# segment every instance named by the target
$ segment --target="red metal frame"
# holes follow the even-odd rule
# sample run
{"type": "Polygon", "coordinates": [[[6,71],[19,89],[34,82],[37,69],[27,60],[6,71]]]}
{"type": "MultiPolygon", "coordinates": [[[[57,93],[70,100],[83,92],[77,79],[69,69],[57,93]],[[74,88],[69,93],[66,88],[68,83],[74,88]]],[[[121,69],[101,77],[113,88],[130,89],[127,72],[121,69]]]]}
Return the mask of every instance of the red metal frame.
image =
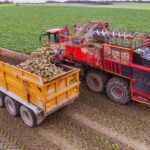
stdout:
{"type": "Polygon", "coordinates": [[[121,76],[122,76],[122,74],[121,65],[128,66],[130,66],[132,61],[132,57],[133,53],[132,49],[125,48],[117,46],[106,44],[105,43],[102,50],[103,60],[103,70],[113,73],[117,74],[121,76]],[[111,59],[113,54],[112,53],[112,52],[114,49],[119,50],[119,61],[114,61],[116,60],[111,59]],[[122,55],[121,55],[123,51],[127,51],[126,52],[129,56],[129,62],[127,63],[125,63],[121,61],[122,59],[122,55]],[[108,58],[104,56],[106,50],[107,52],[108,50],[111,51],[111,55],[110,58],[108,58]],[[117,65],[119,65],[119,73],[117,73],[116,66],[117,65]],[[112,66],[115,66],[113,67],[115,68],[113,72],[112,66]]]}
{"type": "Polygon", "coordinates": [[[88,65],[92,67],[102,68],[101,67],[102,65],[100,59],[95,56],[95,54],[91,54],[90,52],[84,52],[81,47],[73,47],[69,45],[66,45],[66,47],[65,52],[63,57],[65,57],[69,59],[83,63],[88,65]]]}
{"type": "MultiPolygon", "coordinates": [[[[101,50],[100,48],[101,57],[102,55],[101,59],[97,58],[94,54],[90,54],[90,52],[86,52],[86,53],[82,51],[82,47],[75,47],[68,45],[66,45],[66,47],[65,52],[63,57],[64,57],[71,60],[81,62],[79,63],[83,63],[89,66],[101,69],[107,72],[121,76],[125,77],[122,74],[121,65],[128,66],[132,68],[135,68],[140,70],[145,71],[150,73],[150,68],[145,67],[143,66],[137,65],[132,63],[133,54],[133,50],[130,48],[125,48],[123,47],[106,44],[104,44],[102,48],[101,50]],[[108,50],[105,46],[107,45],[110,49],[111,51],[111,55],[114,48],[115,48],[120,51],[119,60],[120,61],[116,61],[110,58],[108,58],[104,56],[104,52],[108,50]],[[122,56],[121,53],[123,52],[127,52],[129,56],[129,62],[127,63],[121,62],[122,58],[120,57],[122,56]],[[116,65],[119,65],[119,72],[117,72],[116,67],[116,65]],[[98,64],[97,66],[97,62],[99,62],[98,64]]],[[[135,90],[132,85],[134,81],[135,82],[137,81],[132,79],[133,78],[128,77],[128,78],[130,81],[131,95],[132,99],[143,103],[150,104],[150,103],[142,101],[133,95],[136,94],[142,97],[150,100],[150,96],[135,90]]]]}
{"type": "MultiPolygon", "coordinates": [[[[87,65],[91,67],[97,68],[103,70],[112,74],[116,74],[116,75],[124,77],[129,79],[130,83],[131,92],[131,96],[133,100],[141,102],[146,104],[150,104],[150,102],[146,102],[142,101],[142,99],[135,97],[134,94],[136,94],[142,97],[150,100],[150,95],[147,95],[139,91],[134,90],[132,84],[137,81],[135,80],[133,80],[132,77],[127,77],[123,76],[122,70],[121,66],[126,66],[132,68],[130,69],[134,68],[140,70],[145,71],[150,73],[150,68],[138,65],[132,63],[133,59],[133,55],[134,49],[132,48],[134,39],[139,39],[142,41],[142,45],[150,48],[150,37],[146,34],[142,34],[134,33],[136,34],[131,34],[131,37],[128,39],[131,45],[131,47],[129,48],[109,44],[105,44],[101,45],[103,47],[99,49],[100,56],[102,57],[97,57],[96,55],[91,53],[88,51],[84,52],[83,48],[88,48],[88,46],[79,45],[78,48],[76,45],[76,47],[69,43],[71,40],[69,37],[60,34],[59,32],[59,43],[64,43],[66,46],[65,50],[63,55],[61,55],[61,58],[67,59],[75,62],[79,62],[87,65]],[[119,61],[117,60],[112,59],[112,57],[114,49],[118,51],[119,51],[119,61]],[[122,61],[122,53],[125,52],[129,55],[129,61],[125,63],[125,62],[122,61]],[[106,57],[105,56],[105,52],[107,51],[110,50],[110,58],[106,57]],[[68,42],[67,44],[64,42],[68,42]],[[119,68],[116,67],[119,66],[119,68]]],[[[106,31],[110,32],[109,28],[109,24],[100,22],[99,25],[101,27],[106,31]]],[[[69,32],[66,28],[66,30],[69,34],[69,32]]]]}

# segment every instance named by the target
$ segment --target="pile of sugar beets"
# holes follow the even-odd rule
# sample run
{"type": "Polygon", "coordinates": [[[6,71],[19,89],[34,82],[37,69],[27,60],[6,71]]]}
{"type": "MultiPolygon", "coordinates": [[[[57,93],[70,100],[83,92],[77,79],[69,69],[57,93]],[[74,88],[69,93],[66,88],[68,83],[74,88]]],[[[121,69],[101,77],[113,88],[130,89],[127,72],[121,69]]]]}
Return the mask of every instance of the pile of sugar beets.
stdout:
{"type": "Polygon", "coordinates": [[[60,45],[56,45],[52,44],[52,45],[39,48],[34,52],[31,55],[26,61],[21,63],[18,65],[16,66],[19,68],[26,71],[39,76],[43,78],[45,78],[49,80],[58,76],[64,73],[65,71],[64,72],[63,68],[59,67],[52,63],[51,64],[52,59],[52,55],[54,51],[60,49],[61,47],[60,45]]]}

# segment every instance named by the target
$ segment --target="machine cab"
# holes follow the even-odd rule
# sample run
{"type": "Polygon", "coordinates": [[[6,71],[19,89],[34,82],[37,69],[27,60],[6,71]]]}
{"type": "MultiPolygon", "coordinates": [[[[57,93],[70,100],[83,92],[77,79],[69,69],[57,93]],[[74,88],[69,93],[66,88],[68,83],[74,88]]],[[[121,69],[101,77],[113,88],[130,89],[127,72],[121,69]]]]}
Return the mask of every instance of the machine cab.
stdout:
{"type": "Polygon", "coordinates": [[[150,104],[150,71],[150,41],[148,41],[147,44],[144,45],[136,49],[133,53],[133,57],[132,72],[131,88],[132,94],[132,98],[135,100],[139,101],[143,103],[150,104]]]}
{"type": "Polygon", "coordinates": [[[148,67],[150,67],[150,48],[148,47],[140,47],[142,48],[138,48],[138,49],[134,51],[133,56],[133,63],[143,66],[148,67]]]}
{"type": "Polygon", "coordinates": [[[144,41],[142,41],[143,44],[135,50],[134,49],[133,56],[133,63],[139,65],[150,68],[150,39],[147,40],[147,39],[144,41]]]}
{"type": "Polygon", "coordinates": [[[67,27],[63,28],[56,28],[48,30],[47,29],[48,42],[50,42],[59,43],[64,42],[68,40],[69,32],[67,27]]]}

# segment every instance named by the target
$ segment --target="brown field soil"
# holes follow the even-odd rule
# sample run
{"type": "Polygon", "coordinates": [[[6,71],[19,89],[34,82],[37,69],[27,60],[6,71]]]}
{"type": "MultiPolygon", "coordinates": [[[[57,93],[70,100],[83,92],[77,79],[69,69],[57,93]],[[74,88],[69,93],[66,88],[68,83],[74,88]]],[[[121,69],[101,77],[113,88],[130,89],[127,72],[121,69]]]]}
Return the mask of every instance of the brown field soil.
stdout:
{"type": "Polygon", "coordinates": [[[0,109],[0,149],[21,149],[56,150],[60,150],[58,149],[67,150],[117,150],[121,149],[130,150],[134,149],[139,150],[150,150],[150,132],[149,128],[150,122],[149,117],[150,111],[149,107],[138,103],[132,102],[125,106],[116,104],[108,100],[105,94],[99,94],[91,92],[83,83],[81,86],[81,92],[80,96],[77,101],[73,104],[62,109],[52,114],[48,117],[45,120],[41,125],[35,128],[29,128],[22,122],[20,117],[14,118],[9,115],[4,108],[0,109]]]}

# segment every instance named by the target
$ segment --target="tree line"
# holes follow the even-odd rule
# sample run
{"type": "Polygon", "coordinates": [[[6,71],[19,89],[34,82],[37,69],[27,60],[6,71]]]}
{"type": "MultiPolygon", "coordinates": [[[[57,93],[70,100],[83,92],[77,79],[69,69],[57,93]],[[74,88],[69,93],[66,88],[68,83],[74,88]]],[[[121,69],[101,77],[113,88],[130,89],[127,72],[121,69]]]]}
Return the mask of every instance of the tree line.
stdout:
{"type": "Polygon", "coordinates": [[[0,1],[0,4],[12,4],[13,2],[14,1],[4,0],[2,1],[0,1]]]}

